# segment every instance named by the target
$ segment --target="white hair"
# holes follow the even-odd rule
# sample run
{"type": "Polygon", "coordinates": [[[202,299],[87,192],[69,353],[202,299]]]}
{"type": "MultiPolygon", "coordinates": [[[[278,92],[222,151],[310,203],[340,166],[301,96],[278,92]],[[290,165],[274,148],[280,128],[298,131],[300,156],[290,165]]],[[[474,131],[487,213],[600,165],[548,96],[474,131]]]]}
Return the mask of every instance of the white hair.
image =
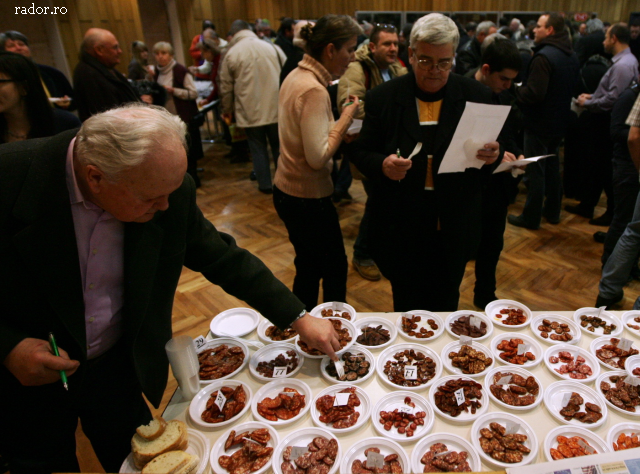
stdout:
{"type": "Polygon", "coordinates": [[[156,151],[180,146],[186,149],[186,125],[179,117],[172,114],[162,107],[148,105],[140,103],[131,103],[93,116],[85,121],[77,135],[75,148],[79,162],[83,165],[93,165],[103,172],[109,181],[117,182],[122,172],[141,164],[156,151]]]}
{"type": "Polygon", "coordinates": [[[497,32],[487,36],[481,45],[481,53],[485,53],[483,52],[497,39],[507,39],[506,36],[505,36],[497,32]]]}
{"type": "Polygon", "coordinates": [[[490,28],[495,27],[496,27],[495,23],[491,21],[484,21],[480,23],[479,23],[476,30],[476,36],[480,33],[485,33],[485,34],[489,32],[490,28]]]}
{"type": "Polygon", "coordinates": [[[438,13],[432,13],[422,17],[415,22],[411,31],[410,40],[410,46],[414,51],[418,42],[423,42],[434,45],[439,45],[452,44],[455,51],[459,42],[459,31],[454,21],[442,14],[438,13]]]}

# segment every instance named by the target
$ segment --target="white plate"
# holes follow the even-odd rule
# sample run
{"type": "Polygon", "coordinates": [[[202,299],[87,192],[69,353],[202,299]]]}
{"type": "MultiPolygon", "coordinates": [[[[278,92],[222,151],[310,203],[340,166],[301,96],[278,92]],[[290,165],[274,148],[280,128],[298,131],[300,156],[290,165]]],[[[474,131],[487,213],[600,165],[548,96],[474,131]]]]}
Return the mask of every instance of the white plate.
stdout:
{"type": "MultiPolygon", "coordinates": [[[[338,351],[336,351],[336,354],[340,354],[346,351],[355,343],[356,337],[356,331],[355,327],[352,322],[351,322],[343,318],[328,317],[323,319],[332,320],[338,320],[342,323],[342,327],[347,329],[352,340],[348,342],[345,347],[338,351]]],[[[316,355],[312,355],[302,350],[299,344],[300,340],[299,334],[295,339],[295,344],[296,346],[306,358],[315,359],[322,359],[326,354],[316,355]]]]}
{"type": "Polygon", "coordinates": [[[451,380],[466,379],[478,384],[479,382],[467,376],[461,376],[453,375],[451,376],[447,376],[435,381],[429,392],[429,401],[435,411],[448,422],[452,422],[456,424],[460,424],[469,423],[477,419],[488,410],[489,404],[489,398],[484,387],[480,383],[482,397],[478,399],[473,399],[480,401],[481,406],[474,415],[470,412],[462,411],[456,418],[440,410],[435,403],[435,395],[438,391],[438,387],[445,385],[445,383],[451,380]]]}
{"type": "Polygon", "coordinates": [[[286,353],[291,350],[295,351],[298,360],[298,364],[296,368],[284,377],[285,378],[292,377],[300,371],[304,362],[304,357],[300,351],[292,344],[280,342],[274,342],[256,351],[251,358],[249,365],[250,371],[253,376],[260,381],[267,382],[274,380],[274,378],[267,377],[261,374],[257,371],[257,367],[260,362],[269,362],[275,359],[278,355],[283,354],[286,358],[290,358],[286,353]]]}
{"type": "Polygon", "coordinates": [[[476,450],[470,442],[460,436],[448,433],[434,433],[423,438],[417,443],[412,452],[411,458],[412,462],[413,473],[422,473],[425,465],[420,462],[422,457],[434,443],[444,443],[448,450],[458,452],[466,451],[468,454],[467,460],[472,472],[479,472],[483,470],[480,458],[476,450]]]}
{"type": "Polygon", "coordinates": [[[394,391],[382,397],[375,405],[371,413],[371,419],[375,429],[383,437],[392,439],[398,442],[403,443],[413,442],[429,433],[433,427],[434,421],[434,412],[428,401],[422,396],[412,392],[402,391],[394,391]],[[414,413],[422,411],[426,413],[424,420],[424,425],[418,425],[412,437],[408,437],[404,434],[398,433],[397,428],[393,427],[387,432],[384,428],[384,424],[380,422],[380,412],[383,411],[387,412],[407,406],[404,401],[406,397],[411,398],[411,402],[415,404],[414,413]]]}
{"type": "Polygon", "coordinates": [[[557,381],[547,387],[544,394],[544,402],[547,409],[554,418],[561,423],[581,427],[592,430],[602,425],[606,422],[608,411],[607,407],[600,395],[590,388],[583,384],[572,381],[557,381]],[[584,423],[574,418],[568,421],[559,413],[565,406],[563,399],[568,392],[570,394],[574,392],[578,393],[583,398],[584,402],[580,411],[585,411],[584,403],[590,402],[600,407],[602,416],[596,423],[584,423]]]}
{"type": "MultiPolygon", "coordinates": [[[[207,466],[208,456],[210,445],[209,440],[201,433],[191,428],[187,428],[188,438],[188,446],[185,451],[190,454],[199,456],[199,462],[194,474],[203,474],[207,466]]],[[[132,453],[130,453],[124,461],[118,473],[139,473],[142,471],[135,467],[132,453]]]]}
{"type": "Polygon", "coordinates": [[[245,345],[242,341],[228,338],[219,338],[217,339],[209,340],[197,351],[198,355],[207,349],[211,349],[219,346],[225,344],[230,347],[241,347],[245,356],[243,362],[236,370],[229,374],[216,379],[200,379],[200,384],[210,384],[216,381],[228,379],[233,377],[243,370],[248,363],[250,358],[248,346],[245,345]]]}
{"type": "Polygon", "coordinates": [[[495,359],[490,349],[480,343],[476,342],[473,339],[470,344],[471,348],[481,352],[488,358],[492,358],[492,363],[481,372],[474,374],[463,374],[462,369],[452,366],[452,360],[449,356],[450,352],[459,352],[463,346],[459,341],[454,341],[446,345],[441,352],[441,359],[444,366],[450,373],[468,376],[474,378],[481,378],[490,370],[495,366],[495,359]]]}
{"type": "Polygon", "coordinates": [[[288,378],[275,380],[264,385],[260,388],[252,398],[251,403],[251,408],[253,416],[256,421],[260,421],[276,427],[290,424],[304,417],[309,409],[313,399],[312,391],[307,384],[299,380],[288,378]],[[297,415],[289,420],[282,420],[272,421],[268,420],[259,414],[257,408],[258,403],[267,398],[275,398],[285,388],[291,388],[296,390],[305,396],[305,405],[297,415]]]}
{"type": "Polygon", "coordinates": [[[530,464],[537,459],[538,447],[538,442],[534,432],[530,425],[520,418],[514,415],[507,413],[497,413],[487,413],[479,417],[472,426],[470,436],[474,447],[486,463],[503,468],[523,466],[530,464]],[[489,428],[490,423],[496,422],[505,427],[508,422],[520,425],[516,433],[526,435],[527,439],[523,444],[531,450],[530,453],[526,454],[521,462],[517,463],[507,463],[496,460],[484,452],[480,446],[479,438],[481,437],[480,432],[481,428],[489,428]]]}
{"type": "MultiPolygon", "coordinates": [[[[640,355],[636,355],[629,357],[625,362],[625,369],[628,373],[629,375],[633,375],[633,370],[640,367],[640,355]]],[[[636,377],[640,377],[640,375],[636,375],[636,377]]]]}
{"type": "Polygon", "coordinates": [[[322,436],[328,440],[335,439],[338,443],[338,452],[334,463],[327,474],[333,474],[337,471],[340,464],[342,450],[338,439],[329,431],[321,428],[313,427],[299,429],[291,433],[280,442],[274,451],[272,458],[272,469],[275,474],[283,474],[281,467],[283,461],[282,454],[286,447],[291,446],[307,446],[315,437],[322,436]]]}
{"type": "MultiPolygon", "coordinates": [[[[625,370],[624,363],[622,367],[615,366],[615,367],[606,363],[598,357],[596,351],[606,345],[610,345],[611,343],[612,336],[605,336],[594,339],[591,343],[589,349],[591,353],[596,357],[598,361],[605,369],[610,370],[625,370]]],[[[631,347],[633,349],[638,350],[637,346],[633,340],[633,343],[631,347]]],[[[614,362],[618,362],[620,358],[618,357],[613,357],[614,362]]]]}
{"type": "Polygon", "coordinates": [[[437,314],[421,310],[414,310],[406,313],[401,313],[397,319],[395,324],[397,331],[403,338],[412,341],[424,343],[433,341],[439,337],[444,331],[444,322],[437,314]],[[428,338],[420,338],[408,335],[402,328],[402,320],[404,314],[408,317],[415,316],[421,316],[421,321],[417,322],[417,329],[414,331],[418,333],[423,326],[427,331],[433,331],[434,335],[428,338]],[[428,319],[433,319],[438,327],[435,331],[427,322],[428,319]]]}
{"type": "Polygon", "coordinates": [[[640,336],[640,330],[631,328],[629,325],[631,324],[635,326],[640,326],[640,323],[634,321],[634,318],[640,317],[640,311],[635,310],[625,312],[621,316],[621,320],[623,324],[630,333],[636,336],[640,336]]]}
{"type": "Polygon", "coordinates": [[[357,430],[368,421],[370,415],[372,402],[365,390],[357,386],[349,384],[333,385],[319,392],[314,399],[311,408],[311,415],[313,420],[316,425],[329,431],[336,433],[344,433],[357,430]],[[321,414],[316,405],[317,400],[325,395],[329,395],[333,396],[340,391],[352,387],[356,388],[356,394],[360,401],[360,405],[354,408],[360,415],[355,425],[347,428],[333,428],[332,424],[324,423],[319,420],[321,414]]]}
{"type": "Polygon", "coordinates": [[[544,442],[544,451],[545,457],[548,462],[554,461],[550,453],[550,448],[557,448],[558,444],[557,439],[558,436],[565,436],[569,438],[574,436],[578,436],[586,440],[590,446],[594,448],[598,454],[608,453],[612,451],[604,440],[587,429],[574,426],[568,426],[566,425],[557,427],[549,431],[544,442]]]}
{"type": "Polygon", "coordinates": [[[409,458],[403,448],[397,443],[391,440],[379,437],[363,439],[357,442],[348,449],[345,453],[340,464],[340,474],[352,474],[351,467],[354,461],[358,460],[365,461],[366,457],[364,453],[367,448],[379,448],[381,455],[386,456],[397,453],[399,462],[402,468],[403,473],[411,472],[411,466],[409,458]]]}
{"type": "Polygon", "coordinates": [[[431,385],[434,381],[439,378],[442,371],[442,363],[438,355],[432,350],[426,346],[414,343],[403,343],[387,347],[378,357],[376,367],[376,371],[381,380],[387,385],[393,389],[397,389],[413,391],[417,391],[425,389],[431,385]],[[435,362],[436,367],[434,376],[425,383],[417,386],[403,386],[392,383],[384,372],[385,363],[389,360],[394,361],[393,355],[398,352],[411,349],[424,354],[435,362]]]}
{"type": "Polygon", "coordinates": [[[199,428],[210,429],[218,428],[232,423],[236,423],[248,410],[252,400],[252,392],[250,387],[245,383],[234,380],[216,380],[215,382],[208,385],[197,393],[190,403],[189,408],[189,415],[191,419],[199,428]],[[218,423],[207,423],[201,419],[201,414],[205,411],[208,400],[213,392],[225,386],[234,388],[240,385],[243,385],[246,395],[246,400],[244,408],[235,416],[228,420],[218,423]]]}
{"type": "MultiPolygon", "coordinates": [[[[370,346],[362,345],[372,351],[376,351],[385,348],[394,343],[397,336],[397,328],[390,321],[384,318],[376,317],[368,317],[370,318],[358,319],[354,324],[357,336],[361,335],[364,327],[376,327],[381,325],[383,329],[389,330],[390,339],[386,343],[376,346],[370,346]]],[[[356,336],[356,345],[358,340],[356,336]]]]}
{"type": "MultiPolygon", "coordinates": [[[[225,443],[228,438],[231,431],[235,429],[236,435],[249,430],[268,429],[271,437],[266,447],[271,447],[275,449],[279,442],[279,438],[276,430],[272,427],[264,423],[258,422],[247,422],[234,427],[223,434],[219,436],[210,453],[209,461],[212,469],[215,474],[229,474],[228,471],[220,466],[218,460],[223,455],[231,455],[242,448],[242,445],[236,445],[225,452],[224,447],[225,443]]],[[[262,468],[254,472],[254,474],[262,474],[271,468],[271,459],[262,468]]]]}
{"type": "Polygon", "coordinates": [[[526,327],[531,323],[532,317],[532,311],[525,305],[513,300],[500,299],[489,303],[485,308],[485,312],[487,316],[493,323],[495,325],[504,329],[521,329],[526,327]],[[526,317],[526,321],[524,323],[516,325],[508,325],[504,323],[505,317],[499,318],[495,315],[504,309],[521,309],[526,317]]]}
{"type": "MultiPolygon", "coordinates": [[[[372,353],[365,348],[365,347],[355,343],[348,352],[353,355],[363,354],[370,365],[369,372],[364,376],[352,381],[341,381],[331,376],[327,371],[327,366],[329,365],[330,361],[329,357],[324,357],[320,362],[320,371],[323,377],[329,382],[333,384],[342,383],[355,384],[359,384],[367,380],[375,374],[375,358],[372,353]]],[[[345,353],[343,353],[339,356],[342,361],[345,353]]]]}
{"type": "Polygon", "coordinates": [[[600,373],[600,367],[598,361],[591,353],[584,349],[566,344],[550,346],[543,355],[545,364],[551,373],[557,377],[572,381],[576,381],[585,384],[590,383],[596,379],[600,373]],[[592,375],[591,375],[584,379],[575,379],[570,377],[569,374],[560,374],[554,369],[558,369],[566,363],[559,361],[557,364],[552,364],[549,359],[552,356],[557,356],[560,351],[567,351],[573,354],[575,361],[576,354],[583,357],[585,359],[585,363],[592,369],[592,375]]]}
{"type": "Polygon", "coordinates": [[[619,436],[623,433],[628,436],[636,435],[640,435],[640,423],[632,423],[625,422],[614,425],[609,431],[607,437],[607,445],[613,453],[614,451],[613,443],[617,444],[617,440],[619,436]]]}
{"type": "Polygon", "coordinates": [[[290,343],[293,344],[296,336],[290,338],[282,341],[275,341],[270,338],[266,336],[266,330],[271,326],[275,326],[270,321],[265,318],[264,317],[259,324],[257,329],[257,333],[259,340],[268,345],[273,343],[280,342],[290,343]]]}
{"type": "Polygon", "coordinates": [[[460,336],[454,333],[451,328],[451,323],[452,323],[462,316],[471,315],[475,316],[481,319],[487,326],[487,331],[485,335],[480,337],[472,338],[476,341],[480,341],[486,339],[490,337],[493,331],[493,324],[487,316],[482,313],[473,311],[461,310],[463,311],[458,311],[448,314],[450,315],[446,318],[444,326],[446,331],[455,339],[459,339],[460,336]]]}
{"type": "Polygon", "coordinates": [[[530,410],[538,406],[542,402],[544,395],[544,389],[541,380],[535,376],[535,375],[523,368],[514,366],[508,367],[495,367],[486,374],[484,384],[485,389],[489,396],[494,402],[503,407],[511,410],[522,411],[530,410]],[[498,373],[506,374],[508,373],[520,375],[526,379],[532,375],[540,388],[533,404],[525,406],[514,406],[507,404],[494,396],[489,387],[493,384],[494,376],[498,373]]]}
{"type": "Polygon", "coordinates": [[[259,313],[252,309],[243,307],[226,310],[220,313],[213,318],[210,324],[210,329],[213,334],[222,337],[226,336],[241,337],[249,334],[256,328],[261,317],[259,313]]]}
{"type": "Polygon", "coordinates": [[[534,316],[531,322],[531,330],[535,336],[539,338],[543,342],[547,344],[567,344],[578,345],[581,339],[581,334],[580,327],[571,319],[559,315],[546,313],[536,316],[534,316]],[[553,340],[549,337],[544,339],[541,335],[541,332],[538,328],[545,319],[551,322],[566,323],[571,330],[570,333],[573,338],[572,340],[566,342],[553,340]]]}
{"type": "Polygon", "coordinates": [[[610,376],[620,376],[627,377],[627,371],[610,371],[600,374],[595,383],[596,390],[599,395],[606,403],[608,405],[616,411],[626,416],[632,417],[636,417],[640,416],[640,406],[635,406],[635,412],[630,412],[615,406],[614,404],[606,400],[605,396],[601,388],[601,382],[606,382],[613,386],[615,384],[610,381],[610,376]]]}
{"type": "MultiPolygon", "coordinates": [[[[580,316],[584,315],[591,316],[598,316],[599,308],[586,307],[576,310],[573,316],[573,319],[583,332],[588,335],[593,337],[597,337],[605,335],[602,327],[598,327],[592,332],[581,326],[580,316]]],[[[616,324],[616,329],[607,336],[615,337],[623,333],[623,325],[619,318],[618,318],[612,313],[608,311],[603,311],[600,317],[603,320],[608,324],[616,324]]]]}
{"type": "Polygon", "coordinates": [[[490,346],[493,355],[498,362],[513,367],[521,367],[529,369],[534,367],[541,363],[543,355],[543,349],[537,341],[531,337],[520,333],[516,334],[512,333],[505,333],[498,335],[491,341],[490,346]],[[528,352],[532,352],[535,357],[535,360],[529,360],[523,364],[515,364],[508,362],[500,357],[500,355],[503,351],[496,348],[504,340],[508,341],[512,339],[521,339],[526,344],[530,345],[528,352]]]}
{"type": "Polygon", "coordinates": [[[332,302],[326,302],[317,306],[310,311],[310,314],[315,317],[323,317],[321,313],[323,309],[331,309],[335,312],[337,307],[336,305],[342,304],[342,309],[339,313],[348,312],[351,317],[350,322],[353,323],[357,320],[357,314],[354,308],[350,305],[346,303],[332,302]]]}

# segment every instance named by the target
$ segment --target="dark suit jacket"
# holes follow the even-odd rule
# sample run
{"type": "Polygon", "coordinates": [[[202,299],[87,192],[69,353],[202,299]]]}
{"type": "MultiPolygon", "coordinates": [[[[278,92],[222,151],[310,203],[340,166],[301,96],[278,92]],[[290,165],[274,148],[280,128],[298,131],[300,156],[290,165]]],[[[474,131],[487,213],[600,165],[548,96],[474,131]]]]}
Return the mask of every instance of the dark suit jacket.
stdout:
{"type": "MultiPolygon", "coordinates": [[[[78,255],[69,197],[65,179],[65,161],[69,143],[76,133],[75,129],[50,138],[11,143],[0,147],[0,296],[4,308],[0,312],[0,361],[4,359],[17,343],[27,336],[46,340],[49,330],[54,332],[60,346],[81,363],[86,360],[86,341],[84,307],[78,255]]],[[[195,185],[187,174],[181,187],[169,197],[169,210],[157,213],[150,223],[125,223],[123,339],[134,363],[139,382],[148,399],[157,407],[166,385],[169,363],[163,346],[172,337],[171,315],[174,296],[183,265],[203,273],[207,279],[253,306],[278,326],[286,327],[305,307],[267,268],[261,261],[246,251],[237,247],[233,238],[216,230],[203,216],[196,204],[195,185]]],[[[30,388],[21,387],[4,366],[0,366],[0,386],[18,391],[30,388]]]]}
{"type": "Polygon", "coordinates": [[[124,76],[116,70],[107,68],[96,59],[82,51],[81,58],[74,72],[74,99],[77,103],[79,116],[82,121],[98,113],[129,102],[140,100],[137,94],[124,76]]]}
{"type": "MultiPolygon", "coordinates": [[[[387,247],[390,253],[400,254],[425,245],[419,230],[424,228],[425,215],[436,213],[447,252],[459,262],[467,259],[470,251],[474,250],[479,238],[480,220],[481,188],[488,175],[498,165],[486,166],[480,169],[468,169],[462,173],[436,174],[462,115],[467,101],[471,102],[492,104],[491,90],[476,81],[451,73],[446,86],[435,142],[433,146],[434,154],[435,209],[425,209],[424,189],[427,165],[426,146],[412,159],[413,165],[403,180],[395,181],[388,178],[382,173],[382,163],[386,157],[400,149],[402,156],[407,157],[422,139],[415,96],[415,77],[413,72],[380,85],[367,93],[365,100],[365,117],[360,135],[355,144],[354,164],[375,186],[368,205],[371,211],[371,230],[369,237],[374,245],[387,247]]],[[[401,262],[391,255],[389,260],[401,262]]]]}

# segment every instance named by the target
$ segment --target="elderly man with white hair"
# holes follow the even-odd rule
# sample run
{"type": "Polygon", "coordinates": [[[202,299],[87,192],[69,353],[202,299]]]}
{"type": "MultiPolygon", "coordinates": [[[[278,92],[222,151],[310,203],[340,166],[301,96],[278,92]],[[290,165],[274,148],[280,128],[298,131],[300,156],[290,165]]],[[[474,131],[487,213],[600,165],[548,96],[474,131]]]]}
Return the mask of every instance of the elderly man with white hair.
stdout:
{"type": "Polygon", "coordinates": [[[438,174],[439,167],[450,143],[467,102],[492,104],[491,91],[478,82],[451,72],[459,34],[455,23],[444,15],[433,13],[419,19],[413,26],[408,50],[413,72],[386,82],[368,92],[365,99],[365,117],[360,137],[355,143],[354,163],[374,186],[369,202],[371,210],[370,233],[370,251],[381,272],[392,284],[394,311],[408,311],[419,307],[435,311],[456,311],[459,299],[459,288],[466,264],[479,246],[482,184],[492,171],[501,152],[498,142],[485,143],[475,156],[485,166],[467,169],[463,172],[438,174]],[[406,159],[416,147],[417,143],[422,143],[422,149],[410,160],[406,159]]]}
{"type": "Polygon", "coordinates": [[[0,315],[0,403],[7,408],[0,412],[0,442],[12,473],[80,472],[75,455],[75,433],[79,417],[105,472],[117,472],[130,451],[130,440],[137,426],[149,422],[151,416],[143,396],[157,408],[166,386],[169,367],[164,345],[172,336],[171,316],[174,296],[183,266],[202,273],[207,279],[256,308],[280,328],[293,327],[309,344],[333,356],[340,346],[330,321],[310,317],[299,300],[255,256],[237,247],[232,236],[218,232],[197,207],[194,182],[186,173],[185,124],[163,108],[134,104],[96,115],[85,121],[79,132],[69,131],[50,138],[10,143],[0,148],[0,295],[4,305],[0,315]],[[49,332],[55,334],[61,355],[54,355],[48,341],[49,332]],[[69,383],[64,387],[59,377],[64,369],[69,383]]]}
{"type": "Polygon", "coordinates": [[[456,57],[456,67],[455,72],[463,75],[471,70],[480,66],[481,56],[481,47],[486,37],[497,32],[497,28],[494,22],[488,21],[484,21],[479,23],[476,29],[475,36],[461,48],[456,57]]]}

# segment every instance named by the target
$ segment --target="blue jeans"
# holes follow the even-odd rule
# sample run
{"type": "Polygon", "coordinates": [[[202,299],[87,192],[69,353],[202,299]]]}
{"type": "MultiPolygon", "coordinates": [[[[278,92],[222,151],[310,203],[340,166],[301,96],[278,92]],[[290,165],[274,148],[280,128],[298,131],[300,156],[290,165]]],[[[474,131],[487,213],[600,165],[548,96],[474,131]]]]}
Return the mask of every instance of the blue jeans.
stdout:
{"type": "Polygon", "coordinates": [[[539,227],[543,215],[551,220],[557,220],[560,216],[562,196],[562,188],[559,165],[558,148],[562,138],[545,138],[525,131],[524,138],[524,151],[525,157],[532,157],[550,154],[555,155],[530,164],[526,168],[524,180],[528,183],[528,193],[522,216],[527,226],[534,227],[539,227]]]}
{"type": "Polygon", "coordinates": [[[262,126],[245,128],[253,163],[253,168],[257,178],[259,189],[264,190],[272,189],[272,184],[270,168],[270,164],[267,146],[267,139],[271,147],[275,165],[277,166],[277,160],[279,156],[279,147],[278,124],[276,123],[262,126]]]}
{"type": "MultiPolygon", "coordinates": [[[[632,268],[638,263],[638,253],[640,249],[640,195],[638,195],[632,220],[627,226],[603,268],[602,275],[599,286],[599,295],[605,298],[614,298],[622,293],[624,285],[626,284],[632,268]]],[[[640,298],[639,296],[634,305],[634,310],[640,309],[640,298]]]]}

